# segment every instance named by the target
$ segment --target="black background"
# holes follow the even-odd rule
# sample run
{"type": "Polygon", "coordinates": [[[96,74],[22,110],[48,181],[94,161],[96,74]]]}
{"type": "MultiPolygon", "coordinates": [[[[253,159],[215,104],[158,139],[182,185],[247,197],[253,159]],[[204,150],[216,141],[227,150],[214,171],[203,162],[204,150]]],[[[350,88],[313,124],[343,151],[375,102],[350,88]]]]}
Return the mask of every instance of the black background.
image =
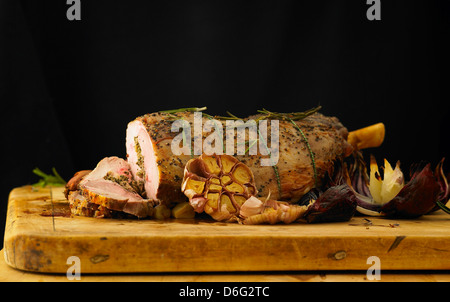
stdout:
{"type": "Polygon", "coordinates": [[[224,114],[228,110],[243,117],[263,108],[284,112],[302,111],[320,104],[324,114],[337,116],[349,130],[384,121],[387,130],[384,145],[364,152],[394,162],[400,160],[406,173],[412,163],[426,160],[435,165],[441,158],[450,155],[448,137],[449,130],[448,56],[450,48],[446,44],[450,37],[450,6],[448,1],[381,1],[381,21],[369,21],[365,14],[369,7],[365,0],[349,1],[140,1],[81,1],[81,21],[69,21],[66,17],[67,1],[0,0],[0,84],[2,147],[4,172],[1,184],[1,225],[4,226],[8,193],[14,187],[36,182],[38,178],[30,171],[36,166],[49,173],[53,166],[67,180],[78,170],[93,168],[102,157],[114,155],[125,157],[125,132],[127,123],[142,114],[166,109],[207,106],[209,114],[224,114]]]}

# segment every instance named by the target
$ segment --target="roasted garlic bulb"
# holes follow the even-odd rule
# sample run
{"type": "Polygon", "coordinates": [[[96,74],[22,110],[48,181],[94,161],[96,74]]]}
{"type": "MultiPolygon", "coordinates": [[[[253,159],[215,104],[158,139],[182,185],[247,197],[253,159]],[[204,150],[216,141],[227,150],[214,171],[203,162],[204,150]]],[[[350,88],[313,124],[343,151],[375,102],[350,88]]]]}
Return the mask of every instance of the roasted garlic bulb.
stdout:
{"type": "Polygon", "coordinates": [[[257,191],[253,174],[249,167],[239,161],[234,157],[226,154],[220,155],[203,155],[189,161],[185,167],[182,185],[182,192],[189,198],[189,202],[196,212],[200,213],[204,211],[217,221],[226,221],[234,219],[238,217],[242,204],[249,198],[257,194],[257,191]]]}

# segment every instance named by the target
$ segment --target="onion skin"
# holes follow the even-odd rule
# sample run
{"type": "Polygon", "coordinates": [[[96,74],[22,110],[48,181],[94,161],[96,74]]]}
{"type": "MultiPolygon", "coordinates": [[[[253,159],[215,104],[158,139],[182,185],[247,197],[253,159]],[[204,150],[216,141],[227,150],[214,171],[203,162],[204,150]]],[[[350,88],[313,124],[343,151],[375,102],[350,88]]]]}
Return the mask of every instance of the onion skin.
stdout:
{"type": "Polygon", "coordinates": [[[368,189],[369,185],[367,170],[361,154],[354,153],[354,160],[349,167],[349,174],[350,184],[355,193],[356,199],[358,204],[357,211],[363,215],[374,216],[384,216],[390,218],[416,218],[434,211],[441,209],[450,214],[450,209],[444,205],[449,201],[450,193],[450,189],[448,179],[450,175],[446,177],[443,170],[443,163],[445,158],[442,158],[438,165],[437,165],[433,174],[429,162],[427,165],[423,162],[411,166],[410,173],[410,180],[398,193],[394,198],[386,203],[377,203],[368,189]]]}
{"type": "Polygon", "coordinates": [[[340,185],[334,186],[328,189],[308,208],[303,217],[308,223],[337,222],[348,221],[353,217],[356,211],[357,203],[356,197],[354,191],[345,183],[340,185]]]}
{"type": "Polygon", "coordinates": [[[435,208],[438,197],[441,192],[441,186],[430,168],[430,164],[427,164],[420,172],[416,172],[411,179],[393,199],[381,207],[380,211],[388,217],[403,218],[416,218],[428,213],[435,208]]]}
{"type": "Polygon", "coordinates": [[[364,215],[371,216],[384,216],[384,214],[380,212],[380,210],[382,206],[378,204],[374,203],[374,202],[372,198],[373,197],[365,196],[356,192],[355,193],[357,204],[357,211],[362,214],[364,215]]]}
{"type": "MultiPolygon", "coordinates": [[[[437,179],[441,189],[441,191],[438,195],[438,201],[444,205],[449,201],[450,193],[450,188],[448,183],[448,179],[450,176],[450,174],[446,177],[443,170],[443,163],[445,158],[442,158],[442,159],[437,166],[435,170],[435,175],[437,179]]],[[[433,209],[432,211],[440,210],[440,206],[436,205],[433,209]]]]}

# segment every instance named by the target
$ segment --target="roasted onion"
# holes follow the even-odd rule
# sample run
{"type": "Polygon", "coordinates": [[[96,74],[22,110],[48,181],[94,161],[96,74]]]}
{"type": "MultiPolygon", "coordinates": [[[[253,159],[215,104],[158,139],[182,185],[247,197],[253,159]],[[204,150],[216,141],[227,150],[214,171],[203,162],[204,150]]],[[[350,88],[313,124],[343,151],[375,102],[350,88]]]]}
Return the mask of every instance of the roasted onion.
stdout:
{"type": "Polygon", "coordinates": [[[353,173],[350,180],[354,191],[358,191],[355,195],[357,198],[357,211],[362,214],[373,216],[383,216],[399,218],[416,218],[441,208],[450,214],[450,210],[445,205],[448,201],[450,192],[446,176],[443,171],[443,158],[436,167],[434,174],[429,163],[424,166],[416,165],[412,166],[410,175],[411,175],[410,181],[403,185],[404,178],[397,164],[395,169],[392,169],[387,161],[385,161],[384,178],[382,180],[375,167],[376,163],[373,157],[371,159],[371,172],[369,182],[363,180],[362,174],[366,174],[366,167],[356,160],[353,164],[359,167],[352,167],[352,171],[358,171],[358,173],[353,173]],[[369,193],[366,191],[369,187],[369,193]]]}
{"type": "Polygon", "coordinates": [[[380,211],[390,217],[415,218],[428,213],[436,206],[441,189],[437,179],[430,168],[430,164],[427,164],[420,172],[415,175],[392,200],[381,207],[380,211]]]}
{"type": "Polygon", "coordinates": [[[306,211],[302,217],[309,223],[328,222],[349,221],[356,212],[357,200],[355,193],[345,182],[344,184],[328,188],[306,211]]]}

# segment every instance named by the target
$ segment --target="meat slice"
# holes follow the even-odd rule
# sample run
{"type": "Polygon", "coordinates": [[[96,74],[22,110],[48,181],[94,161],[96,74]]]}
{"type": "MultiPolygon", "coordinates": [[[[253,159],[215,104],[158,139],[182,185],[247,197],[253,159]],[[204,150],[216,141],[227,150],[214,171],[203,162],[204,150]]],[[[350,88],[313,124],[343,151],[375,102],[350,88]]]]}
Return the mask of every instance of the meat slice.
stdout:
{"type": "Polygon", "coordinates": [[[184,166],[191,157],[188,155],[173,156],[171,149],[171,141],[175,134],[171,132],[171,122],[173,121],[168,115],[160,113],[155,113],[139,117],[128,124],[126,135],[126,143],[127,159],[131,167],[131,171],[140,188],[142,188],[148,198],[160,201],[167,204],[176,203],[187,200],[181,191],[181,183],[183,176],[184,166]]]}
{"type": "MultiPolygon", "coordinates": [[[[270,194],[272,199],[288,201],[296,201],[313,188],[320,186],[326,173],[332,170],[335,161],[352,154],[353,148],[347,141],[348,130],[334,117],[329,117],[316,113],[294,123],[287,120],[279,120],[279,159],[276,166],[261,166],[261,159],[268,156],[256,155],[238,155],[234,154],[237,159],[249,166],[254,175],[259,197],[264,197],[270,194]],[[315,158],[313,163],[311,156],[311,152],[315,158]]],[[[187,200],[181,191],[184,167],[188,160],[197,155],[191,154],[174,155],[171,149],[171,143],[173,139],[180,132],[171,132],[172,123],[176,120],[183,120],[189,123],[191,127],[192,147],[195,138],[194,123],[194,113],[187,112],[169,113],[158,112],[144,115],[137,118],[128,124],[126,135],[126,143],[127,159],[131,167],[131,171],[134,177],[138,182],[138,186],[144,190],[147,197],[166,203],[176,203],[187,200]]],[[[202,132],[203,141],[212,132],[202,132]]],[[[202,126],[211,118],[203,116],[202,126]]],[[[269,122],[267,141],[270,141],[270,124],[269,122]]],[[[219,120],[223,128],[224,130],[227,122],[219,120]]],[[[252,116],[253,120],[259,116],[252,116]]]]}
{"type": "Polygon", "coordinates": [[[79,184],[82,179],[92,171],[93,170],[83,170],[75,173],[73,177],[68,181],[65,187],[64,194],[67,200],[68,199],[71,192],[78,191],[79,189],[79,184]]]}
{"type": "MultiPolygon", "coordinates": [[[[87,199],[77,190],[75,191],[70,191],[66,196],[69,202],[69,206],[72,214],[82,216],[86,216],[82,214],[82,209],[86,207],[87,201],[87,199]]],[[[85,215],[88,216],[90,215],[85,215]]]]}
{"type": "Polygon", "coordinates": [[[69,202],[69,206],[72,214],[74,215],[98,218],[132,218],[136,216],[129,214],[124,212],[120,211],[111,210],[105,207],[91,202],[84,196],[78,191],[72,191],[68,194],[67,198],[69,202]]]}
{"type": "Polygon", "coordinates": [[[82,195],[86,198],[88,202],[105,208],[109,210],[120,211],[142,218],[152,215],[155,202],[150,199],[144,199],[136,190],[135,182],[132,176],[128,162],[123,159],[114,156],[102,159],[93,171],[83,177],[79,183],[78,187],[82,195]]]}

